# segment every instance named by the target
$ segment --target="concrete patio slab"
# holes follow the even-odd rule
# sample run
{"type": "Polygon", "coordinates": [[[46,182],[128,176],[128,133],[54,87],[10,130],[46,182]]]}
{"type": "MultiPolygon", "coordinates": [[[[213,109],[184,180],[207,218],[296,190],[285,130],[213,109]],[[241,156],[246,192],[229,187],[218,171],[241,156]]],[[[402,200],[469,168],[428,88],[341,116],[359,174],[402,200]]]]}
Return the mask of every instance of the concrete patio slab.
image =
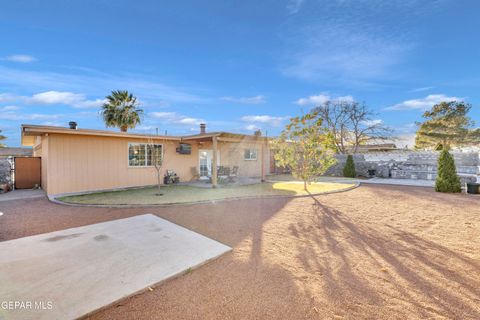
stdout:
{"type": "Polygon", "coordinates": [[[211,239],[150,214],[138,216],[7,241],[0,243],[0,319],[72,319],[80,317],[164,280],[221,255],[232,248],[211,239]]]}

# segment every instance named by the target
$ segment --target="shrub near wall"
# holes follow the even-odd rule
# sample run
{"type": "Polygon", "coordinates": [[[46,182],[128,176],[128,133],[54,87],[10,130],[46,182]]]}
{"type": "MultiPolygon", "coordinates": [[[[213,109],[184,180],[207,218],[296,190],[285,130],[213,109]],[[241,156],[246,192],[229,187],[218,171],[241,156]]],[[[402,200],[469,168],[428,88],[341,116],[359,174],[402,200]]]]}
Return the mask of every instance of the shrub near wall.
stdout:
{"type": "Polygon", "coordinates": [[[356,173],[355,166],[352,155],[348,155],[347,158],[345,166],[343,170],[343,173],[344,177],[349,177],[354,178],[356,177],[356,173]]]}
{"type": "Polygon", "coordinates": [[[461,192],[461,186],[460,179],[457,175],[454,158],[447,150],[443,150],[440,154],[438,161],[438,174],[436,180],[435,186],[435,190],[438,192],[457,193],[461,192]]]}

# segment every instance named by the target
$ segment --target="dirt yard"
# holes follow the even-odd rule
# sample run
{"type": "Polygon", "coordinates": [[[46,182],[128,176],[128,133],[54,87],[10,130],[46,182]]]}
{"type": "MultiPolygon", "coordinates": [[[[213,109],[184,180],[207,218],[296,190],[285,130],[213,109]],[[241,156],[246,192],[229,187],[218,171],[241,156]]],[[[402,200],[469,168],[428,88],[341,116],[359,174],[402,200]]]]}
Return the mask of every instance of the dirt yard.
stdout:
{"type": "Polygon", "coordinates": [[[157,286],[152,290],[127,299],[92,315],[90,319],[363,319],[416,319],[480,319],[480,197],[438,194],[427,188],[376,186],[363,186],[347,192],[320,196],[314,198],[238,200],[207,204],[158,208],[115,209],[70,207],[52,204],[43,199],[0,202],[0,241],[145,213],[153,213],[234,247],[233,251],[206,265],[157,286]]]}

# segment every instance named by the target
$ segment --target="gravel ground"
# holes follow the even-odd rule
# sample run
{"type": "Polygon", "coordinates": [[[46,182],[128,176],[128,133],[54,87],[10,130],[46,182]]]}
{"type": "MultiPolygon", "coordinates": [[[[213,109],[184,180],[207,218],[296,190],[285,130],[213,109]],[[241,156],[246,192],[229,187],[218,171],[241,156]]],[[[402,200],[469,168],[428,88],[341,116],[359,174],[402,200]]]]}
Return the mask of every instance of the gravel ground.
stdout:
{"type": "Polygon", "coordinates": [[[153,213],[234,247],[233,251],[210,263],[181,276],[158,285],[153,290],[131,297],[92,315],[90,319],[328,319],[416,319],[480,319],[480,197],[438,194],[427,188],[373,185],[360,187],[348,192],[318,196],[314,198],[241,200],[198,205],[157,208],[114,209],[69,207],[50,203],[44,199],[0,202],[0,241],[146,213],[153,213]]]}

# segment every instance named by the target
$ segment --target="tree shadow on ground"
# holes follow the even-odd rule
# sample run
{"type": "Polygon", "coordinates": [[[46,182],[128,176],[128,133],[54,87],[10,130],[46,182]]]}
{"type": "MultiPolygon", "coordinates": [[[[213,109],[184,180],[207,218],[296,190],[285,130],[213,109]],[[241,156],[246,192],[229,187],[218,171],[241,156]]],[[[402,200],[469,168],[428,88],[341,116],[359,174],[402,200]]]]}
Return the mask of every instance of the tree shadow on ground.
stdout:
{"type": "Polygon", "coordinates": [[[374,317],[374,309],[368,307],[372,305],[381,306],[390,304],[397,308],[397,313],[406,315],[414,309],[414,314],[424,317],[480,318],[480,265],[475,261],[435,242],[429,241],[413,234],[388,225],[381,229],[372,228],[368,224],[353,220],[347,215],[322,203],[316,198],[312,197],[314,214],[290,226],[291,235],[303,239],[297,244],[298,257],[306,270],[318,270],[324,275],[323,290],[332,302],[342,302],[347,310],[351,308],[350,315],[362,309],[363,316],[371,310],[374,317]]]}

